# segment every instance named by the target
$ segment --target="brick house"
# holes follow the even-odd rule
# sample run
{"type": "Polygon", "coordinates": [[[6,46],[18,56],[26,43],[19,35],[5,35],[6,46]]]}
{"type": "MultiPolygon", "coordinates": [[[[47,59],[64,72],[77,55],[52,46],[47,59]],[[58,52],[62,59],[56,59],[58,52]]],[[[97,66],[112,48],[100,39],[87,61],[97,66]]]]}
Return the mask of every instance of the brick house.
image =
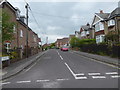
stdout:
{"type": "Polygon", "coordinates": [[[81,38],[80,33],[80,31],[75,31],[75,37],[76,37],[80,39],[81,38]]]}
{"type": "MultiPolygon", "coordinates": [[[[120,7],[119,5],[117,9],[116,7],[116,9],[112,11],[108,17],[107,24],[108,22],[108,33],[114,34],[118,35],[117,34],[120,35],[120,7]]],[[[120,43],[120,37],[118,36],[119,39],[118,39],[120,43]]],[[[120,2],[119,1],[119,3],[120,3],[120,2]]]]}
{"type": "Polygon", "coordinates": [[[57,39],[56,43],[55,44],[57,48],[59,48],[63,46],[68,46],[68,44],[69,38],[64,38],[60,39],[57,39]]]}
{"type": "Polygon", "coordinates": [[[88,22],[87,25],[85,25],[81,26],[80,31],[80,39],[90,39],[90,33],[89,32],[90,28],[90,24],[88,22]]]}
{"type": "Polygon", "coordinates": [[[108,28],[107,24],[106,20],[107,20],[109,15],[111,14],[109,13],[104,13],[101,9],[100,13],[95,13],[94,19],[93,20],[92,25],[95,29],[95,33],[96,43],[99,43],[104,42],[105,36],[108,32],[107,26],[108,28]]]}
{"type": "Polygon", "coordinates": [[[40,39],[37,34],[30,29],[31,28],[27,29],[27,26],[25,22],[25,16],[21,16],[20,14],[20,10],[17,8],[13,7],[10,3],[5,0],[0,3],[0,7],[1,7],[3,12],[7,13],[10,17],[10,22],[14,22],[15,24],[13,27],[14,33],[13,31],[14,39],[11,41],[5,41],[4,44],[6,44],[6,43],[10,45],[9,48],[10,49],[20,49],[21,57],[22,59],[22,55],[24,52],[24,50],[26,46],[27,40],[27,32],[28,34],[28,47],[30,48],[34,47],[34,48],[38,47],[40,40],[40,39]]]}

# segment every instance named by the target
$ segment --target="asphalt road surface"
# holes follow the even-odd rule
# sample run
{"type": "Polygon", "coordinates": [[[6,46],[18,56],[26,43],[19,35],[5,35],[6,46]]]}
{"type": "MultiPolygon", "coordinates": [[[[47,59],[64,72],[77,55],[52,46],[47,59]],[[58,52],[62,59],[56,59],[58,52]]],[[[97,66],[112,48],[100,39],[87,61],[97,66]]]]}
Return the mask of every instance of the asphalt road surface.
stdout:
{"type": "Polygon", "coordinates": [[[70,51],[66,52],[61,51],[57,49],[52,49],[50,50],[49,50],[36,62],[19,74],[13,77],[6,80],[2,83],[4,89],[5,88],[118,88],[118,80],[120,76],[118,73],[118,69],[117,68],[107,64],[100,62],[98,62],[92,59],[79,55],[74,52],[70,51]]]}

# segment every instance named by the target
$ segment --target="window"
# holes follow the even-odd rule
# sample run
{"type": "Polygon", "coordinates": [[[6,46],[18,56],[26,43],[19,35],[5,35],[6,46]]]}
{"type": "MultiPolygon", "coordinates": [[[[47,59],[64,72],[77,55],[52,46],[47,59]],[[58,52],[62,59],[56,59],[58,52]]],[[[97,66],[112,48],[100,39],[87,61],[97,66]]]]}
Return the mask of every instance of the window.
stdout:
{"type": "Polygon", "coordinates": [[[21,49],[23,49],[23,45],[21,45],[21,49]]]}
{"type": "Polygon", "coordinates": [[[114,26],[115,24],[115,20],[109,20],[108,22],[108,26],[114,26]]]}
{"type": "Polygon", "coordinates": [[[100,30],[104,30],[104,26],[102,22],[99,22],[100,30]]]}
{"type": "Polygon", "coordinates": [[[20,30],[20,37],[23,37],[23,30],[20,30]]]}
{"type": "Polygon", "coordinates": [[[16,25],[14,25],[13,28],[13,32],[16,33],[16,25]]]}
{"type": "Polygon", "coordinates": [[[96,32],[102,30],[104,30],[104,24],[102,22],[98,22],[95,26],[95,30],[96,32]]]}
{"type": "Polygon", "coordinates": [[[98,22],[95,26],[95,30],[96,32],[100,30],[99,24],[98,22]]]}
{"type": "Polygon", "coordinates": [[[97,36],[96,37],[96,43],[99,43],[104,42],[105,36],[106,35],[99,35],[97,36]]]}

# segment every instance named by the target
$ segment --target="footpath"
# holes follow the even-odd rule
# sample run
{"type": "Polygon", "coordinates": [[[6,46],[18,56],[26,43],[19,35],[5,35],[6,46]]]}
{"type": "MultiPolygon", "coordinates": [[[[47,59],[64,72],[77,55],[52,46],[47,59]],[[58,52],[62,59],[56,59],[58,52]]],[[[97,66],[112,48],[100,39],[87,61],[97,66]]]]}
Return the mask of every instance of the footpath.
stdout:
{"type": "Polygon", "coordinates": [[[19,61],[11,64],[7,67],[1,70],[3,71],[0,73],[1,75],[0,76],[2,76],[2,80],[4,80],[13,76],[19,73],[32,64],[37,61],[40,57],[46,53],[46,51],[42,52],[40,52],[37,54],[25,59],[19,61]]]}
{"type": "Polygon", "coordinates": [[[120,59],[116,58],[112,58],[108,56],[103,56],[95,54],[88,53],[79,51],[72,51],[75,52],[77,54],[84,56],[89,58],[94,59],[98,61],[104,62],[110,64],[117,66],[119,66],[120,68],[120,59]]]}

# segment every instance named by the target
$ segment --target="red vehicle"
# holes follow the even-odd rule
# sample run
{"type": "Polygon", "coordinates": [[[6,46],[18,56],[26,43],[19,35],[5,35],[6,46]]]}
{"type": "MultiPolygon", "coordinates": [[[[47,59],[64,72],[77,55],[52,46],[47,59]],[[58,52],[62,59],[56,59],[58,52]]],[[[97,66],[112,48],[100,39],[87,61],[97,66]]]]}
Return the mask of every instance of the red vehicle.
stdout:
{"type": "Polygon", "coordinates": [[[61,51],[68,51],[69,50],[68,47],[63,47],[62,46],[61,51]]]}

